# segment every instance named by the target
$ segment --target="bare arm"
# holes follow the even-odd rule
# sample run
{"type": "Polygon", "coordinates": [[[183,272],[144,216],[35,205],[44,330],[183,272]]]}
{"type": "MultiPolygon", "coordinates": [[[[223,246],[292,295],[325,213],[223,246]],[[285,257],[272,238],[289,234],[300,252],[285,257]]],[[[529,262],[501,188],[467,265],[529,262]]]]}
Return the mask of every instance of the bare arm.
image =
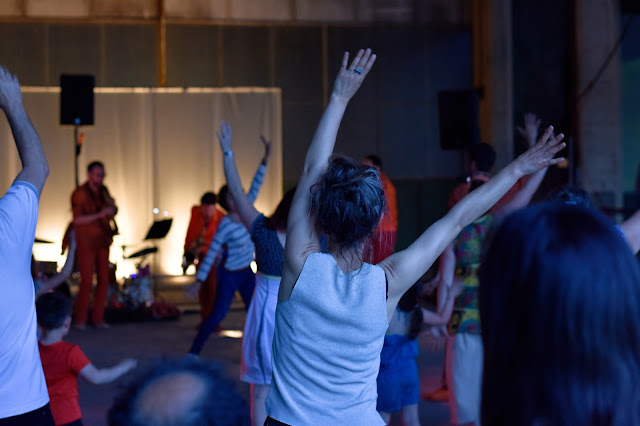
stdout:
{"type": "Polygon", "coordinates": [[[495,213],[498,216],[505,216],[512,212],[528,205],[538,189],[546,174],[548,168],[544,168],[533,174],[527,181],[523,188],[508,202],[498,209],[495,213]]]}
{"type": "Polygon", "coordinates": [[[349,54],[345,52],[338,75],[335,81],[329,102],[323,114],[306,155],[302,173],[294,196],[289,214],[284,259],[283,273],[279,293],[279,303],[288,300],[306,259],[309,254],[320,251],[320,246],[316,232],[309,216],[309,210],[311,198],[310,190],[328,166],[328,161],[333,151],[339,126],[348,103],[358,89],[375,62],[376,56],[369,49],[365,51],[361,49],[347,68],[349,54]],[[354,72],[357,67],[359,72],[354,72]]]}
{"type": "Polygon", "coordinates": [[[624,235],[633,253],[637,254],[640,249],[640,210],[635,213],[621,225],[624,235]]]}
{"type": "Polygon", "coordinates": [[[443,290],[444,293],[442,310],[439,308],[437,312],[433,312],[421,307],[423,314],[423,322],[428,325],[434,326],[438,326],[447,324],[451,316],[455,299],[457,295],[453,288],[445,287],[443,290]]]}
{"type": "Polygon", "coordinates": [[[18,79],[4,68],[0,66],[0,107],[5,113],[12,132],[23,168],[16,177],[16,181],[25,181],[30,183],[35,187],[39,194],[41,193],[46,179],[49,173],[49,167],[39,138],[24,109],[18,79]]]}
{"type": "Polygon", "coordinates": [[[442,311],[445,305],[447,292],[447,289],[451,287],[453,282],[455,270],[455,255],[453,242],[448,245],[439,258],[438,271],[439,280],[437,292],[437,311],[442,311]]]}
{"type": "Polygon", "coordinates": [[[439,257],[438,272],[439,279],[437,293],[437,313],[423,309],[423,322],[430,325],[443,325],[447,323],[451,315],[455,298],[451,298],[454,293],[451,290],[453,284],[455,268],[455,255],[453,243],[450,243],[439,257]]]}
{"type": "MultiPolygon", "coordinates": [[[[494,213],[498,216],[505,216],[514,211],[524,207],[529,204],[533,196],[546,175],[547,167],[533,174],[520,191],[508,202],[494,213]]],[[[526,140],[529,148],[533,147],[536,142],[541,121],[534,113],[526,113],[524,116],[524,126],[517,126],[517,130],[526,140]]]]}
{"type": "Polygon", "coordinates": [[[67,256],[65,263],[61,271],[44,282],[38,293],[38,294],[42,294],[47,292],[55,288],[59,285],[66,281],[72,274],[75,257],[76,246],[76,242],[75,238],[74,231],[71,231],[70,240],[67,256]]]}
{"type": "MultiPolygon", "coordinates": [[[[232,129],[230,124],[226,121],[221,121],[220,130],[216,132],[218,138],[220,142],[220,146],[223,153],[223,161],[225,176],[229,190],[235,202],[238,213],[243,223],[247,229],[250,229],[253,222],[260,213],[255,208],[252,203],[244,192],[237,169],[234,155],[232,149],[232,129]]],[[[270,144],[262,137],[265,147],[265,155],[261,164],[266,166],[270,152],[270,144]]]]}
{"type": "Polygon", "coordinates": [[[92,364],[91,363],[86,366],[80,371],[80,375],[89,382],[95,384],[102,384],[112,382],[128,372],[137,366],[137,360],[130,358],[126,358],[118,364],[112,367],[99,369],[92,364]]]}
{"type": "Polygon", "coordinates": [[[541,138],[539,142],[508,165],[491,180],[470,193],[451,209],[444,217],[433,224],[413,243],[405,250],[391,255],[380,264],[385,270],[389,286],[389,295],[387,303],[387,311],[388,315],[392,314],[400,298],[412,283],[416,281],[433,263],[440,254],[459,232],[467,225],[479,217],[498,201],[519,178],[564,160],[552,157],[566,145],[562,142],[563,134],[551,138],[553,128],[549,127],[541,138]]]}

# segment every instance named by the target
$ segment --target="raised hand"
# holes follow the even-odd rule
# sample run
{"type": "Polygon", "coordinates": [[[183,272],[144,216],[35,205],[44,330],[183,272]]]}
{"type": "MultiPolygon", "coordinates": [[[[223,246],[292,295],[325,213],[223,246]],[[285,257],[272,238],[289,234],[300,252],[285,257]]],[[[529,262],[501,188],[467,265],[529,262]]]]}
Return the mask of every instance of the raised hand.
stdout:
{"type": "Polygon", "coordinates": [[[216,130],[216,134],[220,142],[220,147],[223,152],[232,151],[232,129],[230,123],[224,120],[222,120],[220,124],[220,130],[216,130]]]}
{"type": "Polygon", "coordinates": [[[266,165],[271,153],[272,143],[272,142],[268,140],[262,135],[260,137],[265,149],[264,158],[263,156],[262,164],[266,165]]]}
{"type": "Polygon", "coordinates": [[[21,104],[22,100],[19,82],[16,76],[12,74],[4,67],[0,66],[0,108],[6,112],[12,105],[21,104]]]}
{"type": "Polygon", "coordinates": [[[376,59],[376,55],[371,53],[371,49],[362,50],[362,48],[348,67],[347,67],[349,55],[347,51],[344,54],[340,70],[335,81],[331,97],[335,97],[347,103],[356,92],[373,65],[376,59]]]}
{"type": "Polygon", "coordinates": [[[535,114],[531,113],[526,113],[524,116],[524,127],[520,126],[516,127],[519,134],[525,138],[530,149],[536,142],[541,121],[535,114]]]}
{"type": "Polygon", "coordinates": [[[515,165],[517,169],[524,176],[535,172],[549,166],[557,164],[565,160],[561,157],[557,158],[552,158],[567,145],[562,141],[564,137],[562,133],[556,136],[553,135],[553,126],[549,126],[542,135],[538,142],[515,160],[515,165]]]}

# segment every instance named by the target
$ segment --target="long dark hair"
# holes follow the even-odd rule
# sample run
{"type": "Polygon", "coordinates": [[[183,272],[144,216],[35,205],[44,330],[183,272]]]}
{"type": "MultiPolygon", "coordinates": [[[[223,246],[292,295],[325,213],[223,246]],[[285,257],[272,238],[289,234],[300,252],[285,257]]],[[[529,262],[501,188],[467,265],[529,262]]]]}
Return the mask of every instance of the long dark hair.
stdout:
{"type": "Polygon", "coordinates": [[[312,193],[310,212],[314,220],[319,233],[327,235],[332,242],[336,244],[340,250],[352,248],[370,236],[380,221],[382,214],[386,207],[384,192],[378,173],[374,168],[359,164],[350,159],[340,156],[335,156],[330,159],[328,169],[311,189],[312,193]]]}
{"type": "Polygon", "coordinates": [[[584,207],[554,202],[525,208],[507,217],[494,234],[479,272],[480,286],[479,291],[484,351],[484,365],[482,391],[482,423],[489,425],[640,425],[640,326],[637,319],[640,308],[640,269],[622,236],[610,221],[598,212],[584,207]]]}
{"type": "Polygon", "coordinates": [[[219,191],[217,198],[218,204],[227,212],[229,212],[229,207],[227,202],[227,198],[229,193],[228,185],[224,185],[219,191]]]}
{"type": "Polygon", "coordinates": [[[282,199],[276,208],[273,214],[266,220],[266,224],[267,228],[272,230],[279,231],[286,231],[288,222],[288,218],[290,209],[295,192],[296,186],[285,193],[282,199]]]}

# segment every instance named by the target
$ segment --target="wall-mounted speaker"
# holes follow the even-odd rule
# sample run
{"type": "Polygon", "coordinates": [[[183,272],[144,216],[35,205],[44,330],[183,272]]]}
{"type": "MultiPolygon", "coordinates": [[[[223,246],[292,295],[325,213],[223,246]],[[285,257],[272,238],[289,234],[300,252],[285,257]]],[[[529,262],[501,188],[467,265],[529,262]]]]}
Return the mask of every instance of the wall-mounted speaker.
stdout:
{"type": "Polygon", "coordinates": [[[60,78],[61,95],[60,96],[60,125],[94,125],[94,95],[95,79],[93,75],[78,75],[62,74],[60,78]]]}
{"type": "Polygon", "coordinates": [[[438,96],[439,126],[440,142],[441,148],[445,150],[455,150],[466,149],[472,145],[480,142],[479,123],[478,114],[479,92],[475,89],[469,89],[467,90],[439,91],[438,96]]]}

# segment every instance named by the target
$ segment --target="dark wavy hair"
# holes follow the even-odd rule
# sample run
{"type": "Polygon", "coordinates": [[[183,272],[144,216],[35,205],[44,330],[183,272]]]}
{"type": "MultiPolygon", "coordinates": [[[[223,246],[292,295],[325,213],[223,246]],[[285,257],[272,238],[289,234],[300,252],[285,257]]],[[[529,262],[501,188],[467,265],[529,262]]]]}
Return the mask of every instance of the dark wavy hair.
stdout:
{"type": "Polygon", "coordinates": [[[637,318],[640,311],[640,269],[637,261],[619,232],[609,220],[597,211],[579,206],[548,202],[520,210],[507,217],[494,233],[479,273],[479,301],[484,349],[484,364],[482,390],[482,425],[640,425],[640,325],[637,318]]]}
{"type": "Polygon", "coordinates": [[[91,172],[94,168],[99,167],[103,169],[104,170],[105,168],[103,163],[99,161],[92,161],[87,167],[87,172],[91,172]]]}
{"type": "Polygon", "coordinates": [[[37,322],[46,330],[53,330],[61,327],[64,323],[67,317],[71,315],[72,310],[71,301],[65,296],[58,292],[50,292],[42,295],[36,300],[37,322]]]}
{"type": "Polygon", "coordinates": [[[282,199],[276,208],[274,212],[266,221],[266,225],[268,229],[276,231],[286,231],[288,223],[288,219],[289,213],[293,198],[295,194],[296,186],[285,193],[282,199]]]}
{"type": "Polygon", "coordinates": [[[229,193],[228,185],[224,185],[219,191],[217,199],[218,199],[218,203],[224,210],[228,212],[229,210],[228,204],[227,201],[227,197],[229,193]]]}
{"type": "Polygon", "coordinates": [[[361,165],[343,156],[333,156],[329,161],[328,169],[311,189],[312,195],[310,213],[320,234],[325,234],[341,250],[354,247],[371,235],[379,223],[386,206],[384,191],[378,173],[374,168],[361,165]]]}
{"type": "Polygon", "coordinates": [[[215,205],[217,201],[215,193],[211,192],[205,192],[201,198],[201,204],[204,205],[215,205]]]}
{"type": "Polygon", "coordinates": [[[160,360],[137,380],[116,397],[107,415],[109,426],[145,426],[149,425],[168,426],[218,426],[235,425],[242,426],[250,424],[249,409],[233,384],[217,365],[205,362],[193,357],[185,357],[175,360],[160,360]],[[170,379],[181,374],[186,374],[202,382],[204,388],[201,395],[194,396],[192,404],[179,403],[175,404],[168,402],[166,410],[158,410],[150,412],[140,405],[145,392],[156,392],[158,396],[164,393],[170,395],[168,401],[177,397],[176,393],[185,389],[170,389],[170,379]]]}

